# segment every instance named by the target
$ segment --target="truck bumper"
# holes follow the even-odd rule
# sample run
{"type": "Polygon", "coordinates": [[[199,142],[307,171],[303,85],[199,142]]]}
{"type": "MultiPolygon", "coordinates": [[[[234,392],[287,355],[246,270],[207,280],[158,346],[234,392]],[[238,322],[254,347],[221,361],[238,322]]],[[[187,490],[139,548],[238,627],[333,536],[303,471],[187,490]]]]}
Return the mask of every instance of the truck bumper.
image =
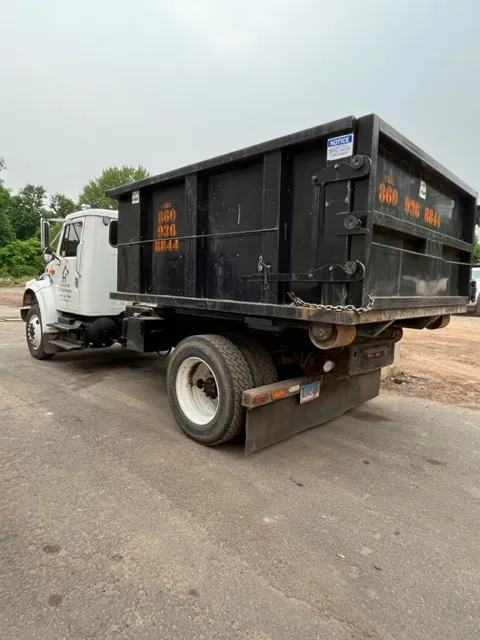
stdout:
{"type": "Polygon", "coordinates": [[[343,379],[328,378],[322,386],[319,398],[304,404],[299,404],[299,395],[292,395],[281,400],[247,410],[246,425],[245,451],[247,455],[288,438],[296,434],[336,418],[365,402],[378,396],[380,388],[381,369],[343,379]]]}

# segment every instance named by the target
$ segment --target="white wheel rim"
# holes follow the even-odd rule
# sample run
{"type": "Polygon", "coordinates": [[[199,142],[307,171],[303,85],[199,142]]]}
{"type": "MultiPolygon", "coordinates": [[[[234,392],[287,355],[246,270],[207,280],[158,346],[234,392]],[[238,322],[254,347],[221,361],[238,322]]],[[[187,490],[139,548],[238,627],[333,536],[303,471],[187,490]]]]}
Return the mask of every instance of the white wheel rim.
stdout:
{"type": "Polygon", "coordinates": [[[189,357],[182,362],[177,372],[175,384],[177,400],[183,413],[191,422],[200,427],[208,425],[214,418],[218,410],[220,401],[217,381],[214,373],[207,363],[201,359],[196,357],[189,357]],[[207,395],[216,392],[216,397],[210,397],[207,395]]]}
{"type": "Polygon", "coordinates": [[[40,319],[37,315],[32,315],[29,320],[28,327],[28,339],[33,348],[36,350],[40,347],[42,335],[42,331],[40,319]]]}

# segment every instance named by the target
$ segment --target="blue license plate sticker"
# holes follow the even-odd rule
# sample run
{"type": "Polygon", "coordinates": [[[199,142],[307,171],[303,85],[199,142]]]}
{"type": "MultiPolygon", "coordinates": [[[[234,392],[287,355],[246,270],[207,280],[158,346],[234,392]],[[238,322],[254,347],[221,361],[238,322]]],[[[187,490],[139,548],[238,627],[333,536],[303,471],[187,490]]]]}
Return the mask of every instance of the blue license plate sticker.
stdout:
{"type": "Polygon", "coordinates": [[[314,382],[302,386],[300,390],[300,404],[302,404],[313,400],[319,397],[320,393],[320,382],[314,382]]]}

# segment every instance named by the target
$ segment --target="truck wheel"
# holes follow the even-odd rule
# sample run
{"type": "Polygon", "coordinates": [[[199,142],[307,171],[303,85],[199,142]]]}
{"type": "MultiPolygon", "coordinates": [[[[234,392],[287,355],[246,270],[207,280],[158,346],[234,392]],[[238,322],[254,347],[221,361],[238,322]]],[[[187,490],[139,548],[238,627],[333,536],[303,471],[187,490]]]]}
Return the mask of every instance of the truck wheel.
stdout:
{"type": "Polygon", "coordinates": [[[278,382],[278,375],[276,367],[272,358],[266,348],[261,345],[258,341],[247,335],[241,334],[232,334],[229,337],[242,352],[250,367],[253,378],[254,386],[257,387],[278,382]]]}
{"type": "Polygon", "coordinates": [[[250,368],[241,350],[223,335],[200,335],[186,338],[175,349],[169,363],[167,371],[167,391],[171,410],[178,424],[189,437],[204,445],[213,446],[231,439],[243,431],[245,420],[245,411],[241,403],[243,391],[252,388],[254,384],[250,368]]]}
{"type": "Polygon", "coordinates": [[[38,305],[32,305],[29,310],[26,317],[26,339],[29,351],[33,358],[41,360],[51,359],[55,353],[47,353],[45,350],[45,345],[46,341],[42,326],[41,314],[38,305]]]}
{"type": "Polygon", "coordinates": [[[474,315],[476,316],[480,316],[480,299],[479,299],[476,304],[474,311],[474,315]]]}

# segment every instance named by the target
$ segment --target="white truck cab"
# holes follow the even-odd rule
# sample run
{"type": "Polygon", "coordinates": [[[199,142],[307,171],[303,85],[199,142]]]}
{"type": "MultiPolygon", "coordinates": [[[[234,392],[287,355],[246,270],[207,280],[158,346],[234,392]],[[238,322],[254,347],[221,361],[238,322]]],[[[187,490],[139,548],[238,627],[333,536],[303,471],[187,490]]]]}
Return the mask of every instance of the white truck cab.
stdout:
{"type": "Polygon", "coordinates": [[[24,293],[22,317],[27,323],[27,342],[32,355],[38,358],[49,357],[59,350],[68,350],[85,346],[107,346],[107,341],[100,339],[99,327],[110,327],[112,333],[115,322],[125,310],[125,303],[110,299],[110,292],[115,291],[117,282],[117,237],[118,215],[116,211],[101,209],[86,209],[65,216],[56,247],[51,247],[49,239],[51,220],[42,220],[42,246],[47,263],[44,274],[28,282],[24,293]],[[77,340],[71,340],[71,329],[78,331],[77,340]],[[62,334],[69,332],[69,340],[62,339],[62,334]]]}

